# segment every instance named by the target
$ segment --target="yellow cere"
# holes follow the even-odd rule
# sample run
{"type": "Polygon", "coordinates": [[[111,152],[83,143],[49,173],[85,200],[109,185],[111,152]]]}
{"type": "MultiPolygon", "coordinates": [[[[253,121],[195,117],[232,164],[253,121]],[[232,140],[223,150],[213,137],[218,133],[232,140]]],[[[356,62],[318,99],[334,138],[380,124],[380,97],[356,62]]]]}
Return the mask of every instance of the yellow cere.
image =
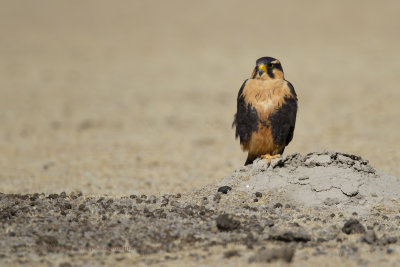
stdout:
{"type": "Polygon", "coordinates": [[[262,64],[257,67],[265,72],[267,71],[267,67],[264,65],[262,64]]]}

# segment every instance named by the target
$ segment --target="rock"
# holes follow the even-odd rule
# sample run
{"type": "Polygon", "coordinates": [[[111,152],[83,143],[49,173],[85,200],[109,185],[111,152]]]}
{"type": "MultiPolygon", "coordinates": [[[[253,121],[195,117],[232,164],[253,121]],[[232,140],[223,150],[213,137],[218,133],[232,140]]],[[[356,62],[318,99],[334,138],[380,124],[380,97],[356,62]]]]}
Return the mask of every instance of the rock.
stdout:
{"type": "Polygon", "coordinates": [[[282,247],[284,248],[270,249],[263,249],[259,250],[256,254],[249,258],[249,263],[256,262],[271,262],[279,260],[282,260],[288,263],[292,262],[294,254],[295,254],[295,248],[291,247],[282,247]]]}
{"type": "Polygon", "coordinates": [[[227,250],[229,251],[225,251],[223,257],[224,255],[224,258],[239,257],[240,255],[240,253],[236,250],[227,250]]]}
{"type": "Polygon", "coordinates": [[[229,190],[230,191],[232,188],[229,186],[222,186],[218,188],[218,192],[220,192],[224,194],[227,194],[229,190]]]}
{"type": "Polygon", "coordinates": [[[71,204],[67,202],[68,203],[65,203],[62,207],[62,209],[67,210],[72,209],[72,205],[71,204]]]}
{"type": "Polygon", "coordinates": [[[60,196],[57,194],[49,194],[48,198],[51,199],[56,199],[60,196]]]}
{"type": "Polygon", "coordinates": [[[236,220],[233,219],[232,216],[231,216],[227,214],[221,214],[223,215],[219,215],[216,220],[216,224],[217,228],[221,231],[232,231],[240,227],[240,221],[236,220]]]}
{"type": "Polygon", "coordinates": [[[58,241],[56,237],[45,235],[47,236],[39,236],[37,240],[36,239],[36,244],[39,245],[43,245],[51,247],[54,247],[58,245],[58,241]]]}
{"type": "Polygon", "coordinates": [[[349,219],[344,225],[342,229],[342,233],[343,232],[348,235],[350,234],[361,233],[365,233],[366,230],[365,229],[363,225],[356,219],[349,219]]]}
{"type": "Polygon", "coordinates": [[[178,201],[172,200],[174,201],[169,202],[170,205],[174,207],[180,207],[180,203],[178,201]]]}
{"type": "Polygon", "coordinates": [[[218,202],[220,201],[221,197],[221,193],[219,192],[220,193],[216,193],[213,198],[213,201],[218,202]]]}
{"type": "Polygon", "coordinates": [[[378,244],[383,246],[386,245],[396,243],[398,239],[396,238],[398,237],[393,236],[389,236],[383,235],[380,239],[379,237],[378,244]]]}
{"type": "Polygon", "coordinates": [[[157,202],[157,197],[153,195],[152,194],[149,198],[149,201],[154,204],[157,202]]]}
{"type": "Polygon", "coordinates": [[[307,242],[311,240],[311,237],[305,230],[301,229],[297,229],[295,230],[288,230],[280,231],[276,233],[273,233],[270,235],[271,239],[287,242],[307,242]]]}
{"type": "Polygon", "coordinates": [[[274,221],[270,219],[266,219],[262,221],[261,224],[265,227],[270,227],[274,226],[274,221]]]}
{"type": "Polygon", "coordinates": [[[377,237],[374,231],[375,230],[367,230],[362,239],[362,241],[367,243],[369,244],[373,244],[377,239],[377,237]]]}

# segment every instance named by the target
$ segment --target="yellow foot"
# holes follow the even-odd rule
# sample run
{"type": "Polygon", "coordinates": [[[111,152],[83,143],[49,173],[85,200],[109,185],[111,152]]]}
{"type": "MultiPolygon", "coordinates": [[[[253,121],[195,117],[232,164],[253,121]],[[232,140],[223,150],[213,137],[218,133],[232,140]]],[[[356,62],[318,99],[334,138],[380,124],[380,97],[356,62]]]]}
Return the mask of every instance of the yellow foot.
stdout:
{"type": "Polygon", "coordinates": [[[278,158],[282,155],[280,154],[273,155],[267,154],[263,155],[261,155],[262,160],[263,159],[267,159],[268,163],[270,163],[272,159],[278,158]]]}

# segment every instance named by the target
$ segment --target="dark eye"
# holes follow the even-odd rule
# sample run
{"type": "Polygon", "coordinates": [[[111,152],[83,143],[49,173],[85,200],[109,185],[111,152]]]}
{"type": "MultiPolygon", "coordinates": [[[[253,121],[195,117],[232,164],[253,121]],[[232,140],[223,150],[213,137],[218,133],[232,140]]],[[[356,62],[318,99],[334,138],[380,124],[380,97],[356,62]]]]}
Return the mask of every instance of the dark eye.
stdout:
{"type": "Polygon", "coordinates": [[[272,68],[273,66],[273,64],[272,63],[268,63],[266,66],[268,67],[266,68],[272,68]]]}

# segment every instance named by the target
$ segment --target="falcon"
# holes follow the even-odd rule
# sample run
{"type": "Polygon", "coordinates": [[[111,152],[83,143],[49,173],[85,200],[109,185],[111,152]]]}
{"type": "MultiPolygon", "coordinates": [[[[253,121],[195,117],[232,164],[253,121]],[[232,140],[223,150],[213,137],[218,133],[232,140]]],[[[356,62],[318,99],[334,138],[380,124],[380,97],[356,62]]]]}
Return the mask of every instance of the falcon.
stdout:
{"type": "Polygon", "coordinates": [[[269,162],[274,158],[280,157],[286,147],[292,140],[295,127],[297,108],[297,95],[291,83],[284,78],[284,73],[280,61],[271,57],[262,57],[256,61],[256,65],[252,73],[250,78],[244,81],[238,93],[237,100],[237,112],[234,117],[233,127],[236,127],[235,137],[240,139],[240,143],[243,150],[248,152],[247,159],[245,165],[252,164],[256,158],[265,158],[269,162]]]}

